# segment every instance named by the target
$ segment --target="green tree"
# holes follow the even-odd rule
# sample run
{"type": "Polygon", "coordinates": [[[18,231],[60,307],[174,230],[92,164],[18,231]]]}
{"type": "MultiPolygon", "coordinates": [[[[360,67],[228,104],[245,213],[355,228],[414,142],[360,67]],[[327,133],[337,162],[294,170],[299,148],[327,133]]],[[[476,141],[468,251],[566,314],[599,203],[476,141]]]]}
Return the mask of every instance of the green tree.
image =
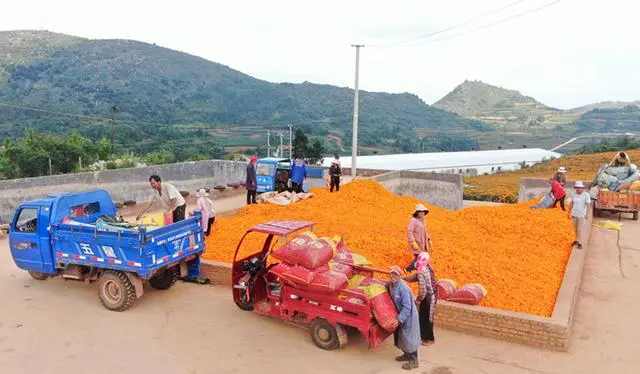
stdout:
{"type": "Polygon", "coordinates": [[[152,165],[158,165],[171,163],[175,162],[175,156],[172,152],[166,151],[160,151],[148,153],[145,157],[145,163],[152,165]]]}
{"type": "Polygon", "coordinates": [[[325,149],[323,144],[320,140],[316,138],[313,142],[308,152],[307,157],[308,158],[310,163],[316,163],[322,160],[323,154],[325,153],[325,149]]]}
{"type": "Polygon", "coordinates": [[[301,128],[295,130],[295,134],[292,145],[293,147],[293,153],[294,157],[300,157],[307,158],[310,152],[309,145],[309,139],[301,128]]]}

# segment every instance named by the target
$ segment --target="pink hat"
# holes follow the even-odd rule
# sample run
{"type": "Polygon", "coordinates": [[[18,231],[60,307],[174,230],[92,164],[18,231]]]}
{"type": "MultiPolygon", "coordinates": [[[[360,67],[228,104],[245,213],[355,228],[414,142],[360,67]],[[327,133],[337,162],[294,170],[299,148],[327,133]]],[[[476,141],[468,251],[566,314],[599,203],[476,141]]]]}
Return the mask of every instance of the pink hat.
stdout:
{"type": "Polygon", "coordinates": [[[257,161],[257,156],[251,156],[250,158],[250,162],[252,162],[252,163],[257,161]]]}
{"type": "Polygon", "coordinates": [[[430,261],[430,257],[429,253],[425,252],[420,252],[417,257],[416,262],[416,267],[419,272],[422,272],[426,270],[426,268],[430,261]]]}

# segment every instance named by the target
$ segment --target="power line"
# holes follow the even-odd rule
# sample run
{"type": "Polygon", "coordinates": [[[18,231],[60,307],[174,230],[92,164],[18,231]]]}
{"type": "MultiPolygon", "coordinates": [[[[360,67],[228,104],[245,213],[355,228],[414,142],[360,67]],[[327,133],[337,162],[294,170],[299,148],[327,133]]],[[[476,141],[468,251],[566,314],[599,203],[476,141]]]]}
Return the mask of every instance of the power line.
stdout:
{"type": "Polygon", "coordinates": [[[486,24],[469,30],[435,39],[428,39],[431,37],[474,22],[477,20],[496,13],[527,0],[519,0],[519,1],[509,4],[501,8],[492,11],[450,27],[425,35],[401,42],[373,45],[373,47],[387,48],[406,47],[430,43],[450,39],[468,34],[505,23],[512,20],[545,9],[558,3],[562,0],[556,0],[536,8],[530,9],[502,19],[497,21],[486,24]]]}
{"type": "Polygon", "coordinates": [[[476,28],[455,34],[445,36],[441,38],[435,39],[431,39],[423,41],[405,45],[406,46],[412,46],[436,42],[450,39],[486,29],[495,26],[505,23],[524,16],[544,9],[552,6],[560,2],[562,0],[556,0],[542,6],[528,10],[500,20],[480,26],[476,28]]]}
{"type": "Polygon", "coordinates": [[[486,17],[500,12],[528,0],[518,0],[501,7],[482,14],[459,23],[440,30],[416,37],[401,41],[397,41],[378,43],[379,44],[367,45],[370,47],[389,47],[402,44],[413,42],[417,40],[428,38],[460,27],[469,24],[486,17]]]}

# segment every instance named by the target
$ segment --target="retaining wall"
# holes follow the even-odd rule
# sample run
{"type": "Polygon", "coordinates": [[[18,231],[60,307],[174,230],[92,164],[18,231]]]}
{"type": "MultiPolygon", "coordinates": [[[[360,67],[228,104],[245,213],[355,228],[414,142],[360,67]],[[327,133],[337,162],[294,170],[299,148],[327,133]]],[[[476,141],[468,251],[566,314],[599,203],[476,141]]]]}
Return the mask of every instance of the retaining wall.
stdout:
{"type": "MultiPolygon", "coordinates": [[[[511,312],[487,307],[473,306],[444,301],[437,302],[436,326],[465,333],[498,339],[558,351],[567,351],[569,347],[573,318],[587,250],[588,244],[582,249],[573,249],[566,267],[564,276],[551,317],[541,317],[523,313],[511,312]]],[[[202,264],[202,276],[210,279],[217,284],[231,286],[231,264],[204,260],[202,264]]],[[[388,183],[394,189],[424,193],[423,186],[415,187],[401,187],[390,182],[399,177],[392,172],[378,177],[381,183],[388,183]]],[[[424,179],[412,174],[407,174],[399,179],[425,180],[431,182],[440,180],[449,183],[456,184],[454,180],[437,176],[424,179]]],[[[592,219],[592,210],[588,210],[588,218],[582,243],[589,243],[592,219]]],[[[529,187],[542,189],[540,182],[523,181],[529,187]]]]}
{"type": "Polygon", "coordinates": [[[396,195],[402,195],[413,196],[419,199],[446,209],[457,210],[462,209],[463,205],[463,179],[462,175],[427,172],[397,171],[394,171],[374,176],[370,178],[380,183],[396,195]]]}
{"type": "Polygon", "coordinates": [[[95,188],[105,188],[116,202],[122,202],[127,200],[146,201],[150,200],[151,192],[148,181],[150,175],[157,174],[165,181],[172,183],[179,189],[194,193],[200,188],[212,188],[217,185],[245,181],[247,163],[243,162],[220,160],[206,160],[195,162],[189,162],[145,167],[59,175],[31,178],[0,181],[0,216],[4,222],[10,220],[17,206],[22,202],[39,198],[45,195],[58,193],[83,191],[95,188]]]}

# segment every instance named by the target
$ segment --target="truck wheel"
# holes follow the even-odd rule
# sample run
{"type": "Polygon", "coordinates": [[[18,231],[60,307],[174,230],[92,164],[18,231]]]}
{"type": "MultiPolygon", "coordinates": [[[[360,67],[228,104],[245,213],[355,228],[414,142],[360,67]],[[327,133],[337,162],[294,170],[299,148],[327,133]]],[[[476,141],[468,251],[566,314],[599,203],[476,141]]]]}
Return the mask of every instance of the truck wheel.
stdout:
{"type": "Polygon", "coordinates": [[[51,276],[49,275],[44,273],[32,271],[28,271],[29,274],[33,279],[42,281],[47,279],[51,276]]]}
{"type": "Polygon", "coordinates": [[[132,306],[136,299],[136,295],[135,288],[125,273],[118,271],[106,271],[101,274],[98,282],[99,294],[100,299],[104,307],[110,310],[120,312],[125,310],[132,306]]]}
{"type": "Polygon", "coordinates": [[[235,300],[234,302],[241,310],[246,311],[253,311],[254,307],[254,306],[252,303],[246,302],[242,300],[235,300]]]}
{"type": "Polygon", "coordinates": [[[332,350],[336,349],[340,347],[340,341],[338,333],[334,327],[324,319],[318,318],[311,322],[310,331],[311,336],[315,344],[319,347],[326,350],[332,350]]]}
{"type": "Polygon", "coordinates": [[[167,290],[173,286],[176,282],[178,278],[178,275],[175,267],[174,267],[163,270],[149,279],[149,283],[154,289],[161,290],[167,290]]]}
{"type": "Polygon", "coordinates": [[[639,212],[633,212],[633,220],[638,221],[639,219],[639,212]]]}

